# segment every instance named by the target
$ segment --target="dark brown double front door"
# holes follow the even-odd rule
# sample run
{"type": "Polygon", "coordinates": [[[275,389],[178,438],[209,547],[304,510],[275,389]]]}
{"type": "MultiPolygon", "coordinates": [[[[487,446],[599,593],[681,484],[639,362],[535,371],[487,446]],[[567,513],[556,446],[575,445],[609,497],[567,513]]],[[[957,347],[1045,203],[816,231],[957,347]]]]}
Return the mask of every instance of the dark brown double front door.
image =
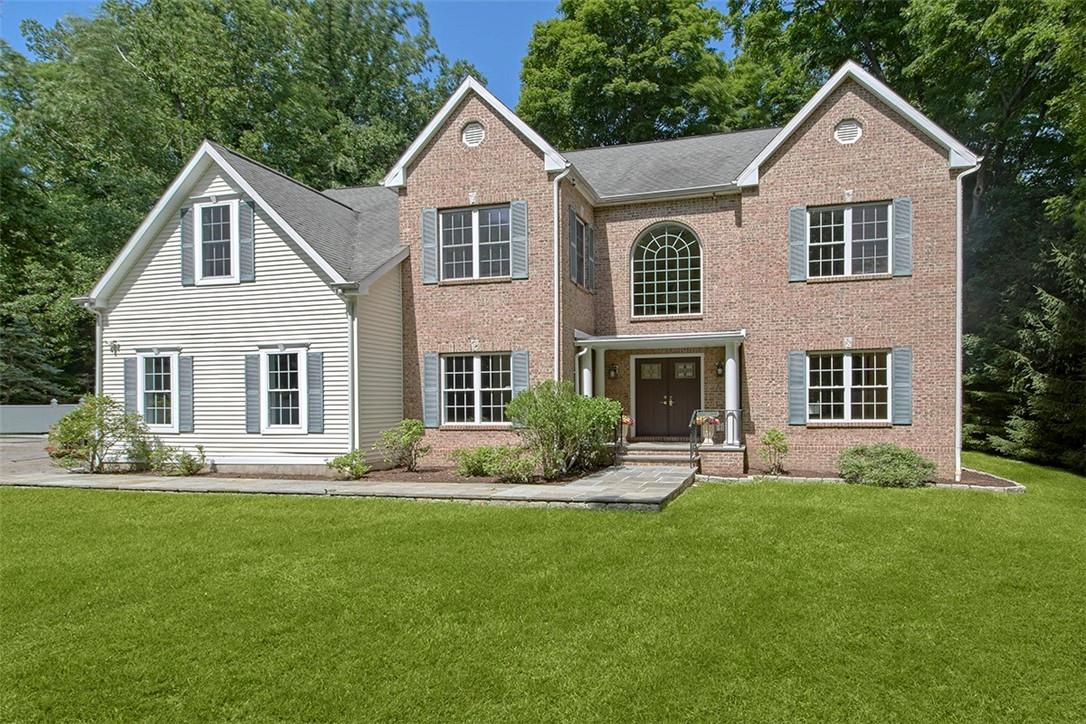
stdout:
{"type": "Polygon", "coordinates": [[[673,358],[652,358],[636,359],[634,389],[636,404],[634,417],[637,437],[685,437],[689,432],[689,423],[692,412],[701,405],[701,373],[699,357],[677,357],[673,358]]]}

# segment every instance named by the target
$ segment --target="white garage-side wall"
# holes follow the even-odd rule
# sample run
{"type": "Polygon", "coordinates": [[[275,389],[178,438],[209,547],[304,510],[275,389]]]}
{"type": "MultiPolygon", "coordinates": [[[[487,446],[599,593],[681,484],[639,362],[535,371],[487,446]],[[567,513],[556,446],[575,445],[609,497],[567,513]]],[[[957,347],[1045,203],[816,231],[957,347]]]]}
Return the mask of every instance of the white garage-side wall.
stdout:
{"type": "MultiPolygon", "coordinates": [[[[193,433],[159,434],[167,444],[191,450],[201,443],[209,460],[222,465],[323,464],[326,459],[350,449],[348,402],[350,326],[345,303],[286,241],[258,207],[255,216],[255,282],[213,286],[182,286],[179,216],[167,223],[109,299],[103,325],[102,392],[118,400],[124,400],[123,360],[151,347],[179,348],[180,354],[193,356],[193,433]],[[244,357],[262,346],[308,344],[310,351],[323,353],[324,407],[324,433],[246,433],[244,357]]],[[[188,194],[192,198],[236,192],[214,164],[188,194]]]]}
{"type": "MultiPolygon", "coordinates": [[[[359,296],[356,309],[358,329],[358,409],[359,445],[361,449],[370,451],[380,432],[397,424],[403,417],[403,358],[401,276],[398,268],[387,272],[369,288],[367,294],[359,296]]],[[[367,457],[374,463],[380,463],[382,457],[380,451],[372,451],[367,457]]]]}

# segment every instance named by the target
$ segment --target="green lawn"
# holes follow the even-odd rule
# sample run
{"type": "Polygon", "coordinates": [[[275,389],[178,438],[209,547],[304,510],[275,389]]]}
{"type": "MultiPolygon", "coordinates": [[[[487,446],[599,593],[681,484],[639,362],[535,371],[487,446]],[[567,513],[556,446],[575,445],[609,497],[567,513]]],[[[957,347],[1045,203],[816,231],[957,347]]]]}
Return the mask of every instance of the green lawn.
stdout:
{"type": "Polygon", "coordinates": [[[0,719],[323,719],[534,720],[726,719],[941,720],[1085,720],[1086,716],[1086,479],[1063,472],[971,454],[966,463],[1022,482],[1030,489],[1022,496],[941,489],[903,490],[780,483],[699,486],[659,514],[470,506],[334,498],[153,494],[96,491],[0,489],[1,582],[0,719]]]}

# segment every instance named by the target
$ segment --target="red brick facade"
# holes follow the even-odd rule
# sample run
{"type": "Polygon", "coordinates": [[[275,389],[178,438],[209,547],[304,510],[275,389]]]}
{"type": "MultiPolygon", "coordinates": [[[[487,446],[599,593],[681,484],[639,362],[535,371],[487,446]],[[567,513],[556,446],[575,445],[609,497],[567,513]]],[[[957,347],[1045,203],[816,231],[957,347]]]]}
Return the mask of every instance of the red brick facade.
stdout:
{"type": "MultiPolygon", "coordinates": [[[[784,430],[792,448],[785,465],[806,472],[834,472],[836,455],[844,448],[861,442],[890,441],[909,446],[936,461],[941,478],[955,475],[956,172],[948,168],[947,152],[860,85],[845,80],[761,168],[758,186],[739,193],[595,208],[567,177],[560,182],[558,225],[561,272],[560,368],[563,379],[576,379],[574,329],[598,335],[748,330],[741,348],[741,396],[746,441],[752,452],[758,437],[770,426],[784,430]],[[787,424],[787,359],[789,351],[841,350],[849,337],[853,349],[913,347],[913,424],[817,427],[787,424]],[[788,282],[787,227],[789,207],[889,200],[908,195],[913,203],[913,275],[844,281],[788,282]],[[630,308],[630,252],[641,232],[660,221],[678,221],[693,230],[702,244],[702,314],[663,320],[634,320],[630,308]],[[569,281],[568,207],[595,227],[597,288],[592,294],[569,281]],[[858,142],[844,146],[833,139],[833,126],[846,117],[860,120],[864,131],[858,142]]],[[[470,94],[409,168],[401,195],[401,237],[413,250],[404,266],[405,414],[421,417],[421,366],[423,353],[529,350],[531,381],[550,378],[554,366],[553,255],[553,174],[545,172],[541,154],[486,104],[470,94]],[[529,217],[529,279],[423,285],[420,270],[420,210],[507,202],[525,198],[529,217]],[[486,140],[474,149],[461,142],[461,128],[472,119],[486,126],[486,140]]],[[[428,434],[440,455],[454,447],[513,439],[511,431],[436,429],[428,434]]],[[[608,350],[605,366],[617,365],[618,378],[606,380],[605,393],[629,406],[629,357],[637,352],[608,350]]],[[[685,350],[704,354],[705,405],[723,408],[723,380],[713,373],[722,348],[685,350]]],[[[721,469],[734,470],[735,455],[720,463],[721,469]]],[[[662,180],[662,187],[681,187],[682,179],[662,180]]],[[[747,464],[754,466],[758,456],[748,453],[747,464]]]]}

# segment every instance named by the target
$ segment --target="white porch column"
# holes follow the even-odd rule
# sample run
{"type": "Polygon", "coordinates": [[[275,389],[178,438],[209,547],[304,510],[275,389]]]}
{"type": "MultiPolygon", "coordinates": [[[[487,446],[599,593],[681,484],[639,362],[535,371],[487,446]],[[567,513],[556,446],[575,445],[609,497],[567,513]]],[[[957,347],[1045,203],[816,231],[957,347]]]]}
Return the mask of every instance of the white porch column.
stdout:
{"type": "Polygon", "coordinates": [[[739,410],[739,367],[738,342],[730,341],[725,343],[725,406],[726,410],[725,443],[729,445],[739,445],[740,420],[738,415],[734,416],[731,413],[739,410]]]}
{"type": "Polygon", "coordinates": [[[593,393],[592,352],[591,348],[585,348],[577,357],[581,379],[581,394],[587,397],[591,397],[593,393]]]}
{"type": "Polygon", "coordinates": [[[605,396],[605,377],[606,373],[605,366],[605,350],[601,348],[593,349],[594,395],[601,397],[605,396]]]}

